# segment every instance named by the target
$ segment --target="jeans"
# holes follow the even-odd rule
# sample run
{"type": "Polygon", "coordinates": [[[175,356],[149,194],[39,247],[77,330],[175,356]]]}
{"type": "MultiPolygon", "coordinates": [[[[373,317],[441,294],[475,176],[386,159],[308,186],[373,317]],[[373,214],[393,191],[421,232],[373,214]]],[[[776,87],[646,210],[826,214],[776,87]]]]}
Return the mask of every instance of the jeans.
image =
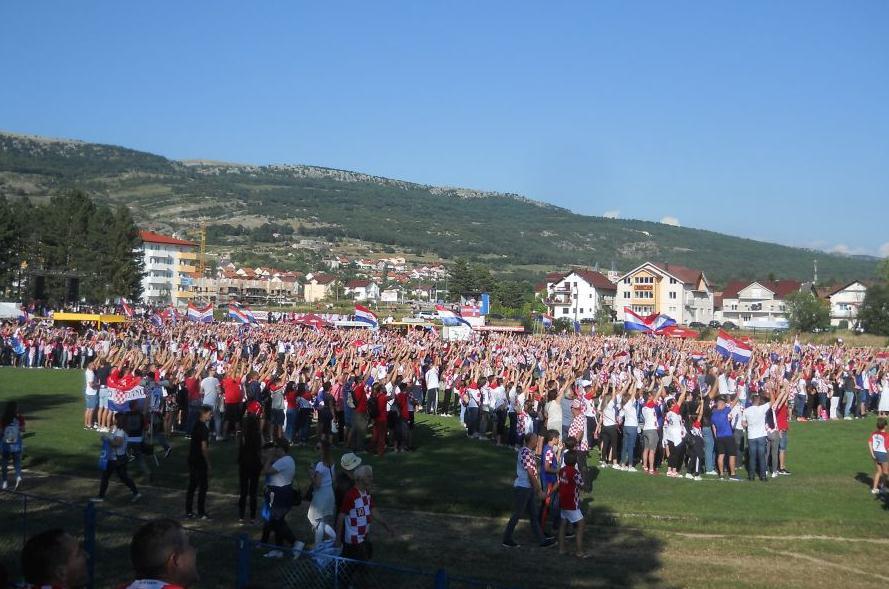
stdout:
{"type": "Polygon", "coordinates": [[[508,412],[509,426],[507,444],[511,446],[516,446],[518,437],[517,434],[517,416],[515,412],[508,412]]]}
{"type": "Polygon", "coordinates": [[[452,394],[452,389],[448,388],[449,389],[445,389],[442,410],[443,413],[448,414],[450,413],[450,405],[452,394]]]}
{"type": "Polygon", "coordinates": [[[844,418],[851,416],[851,411],[855,397],[854,392],[848,390],[844,392],[843,400],[844,404],[844,409],[843,414],[844,418]]]}
{"type": "Polygon", "coordinates": [[[779,431],[776,430],[767,434],[768,444],[769,471],[775,473],[779,468],[779,453],[780,439],[781,435],[779,431]]]}
{"type": "Polygon", "coordinates": [[[517,523],[522,516],[527,514],[530,519],[532,531],[535,537],[539,542],[543,542],[543,534],[540,523],[539,507],[532,488],[526,487],[514,487],[514,497],[512,514],[504,531],[503,542],[508,543],[513,541],[513,533],[517,523]]]}
{"type": "Polygon", "coordinates": [[[473,436],[478,432],[479,410],[477,407],[467,407],[465,414],[465,422],[467,426],[468,434],[469,436],[473,436]]]}
{"type": "Polygon", "coordinates": [[[294,407],[293,409],[286,409],[286,417],[285,438],[292,443],[294,442],[294,435],[296,428],[297,411],[294,407]]]}
{"type": "Polygon", "coordinates": [[[746,453],[745,437],[745,433],[743,429],[734,429],[733,434],[736,446],[736,466],[740,467],[744,465],[744,457],[746,453]]]}
{"type": "Polygon", "coordinates": [[[795,413],[798,418],[802,418],[806,417],[806,406],[807,398],[805,394],[797,394],[795,400],[795,413]]]}
{"type": "Polygon", "coordinates": [[[8,463],[11,458],[12,460],[16,479],[21,478],[21,471],[22,451],[12,452],[4,448],[2,452],[2,480],[4,483],[7,479],[8,469],[8,463]]]}
{"type": "Polygon", "coordinates": [[[705,472],[711,472],[715,471],[715,462],[714,458],[715,444],[715,440],[713,432],[710,427],[702,428],[703,443],[704,461],[704,466],[705,472]]]}
{"type": "Polygon", "coordinates": [[[208,473],[207,464],[203,461],[199,462],[189,463],[189,482],[186,497],[186,514],[193,514],[194,495],[196,490],[198,494],[197,504],[198,508],[198,515],[202,515],[206,514],[206,496],[208,488],[208,473]]]}
{"type": "Polygon", "coordinates": [[[125,456],[121,456],[114,460],[109,460],[106,469],[103,471],[100,484],[99,497],[104,498],[107,491],[110,478],[113,473],[117,474],[119,479],[129,488],[133,495],[137,495],[138,491],[134,483],[127,473],[127,464],[125,456]]]}
{"type": "Polygon", "coordinates": [[[748,461],[748,478],[752,479],[755,474],[764,479],[766,475],[766,461],[767,439],[764,435],[763,437],[748,439],[748,448],[749,454],[748,461]]]}
{"type": "Polygon", "coordinates": [[[635,448],[638,428],[634,426],[625,426],[623,430],[623,440],[620,464],[625,465],[632,466],[635,452],[635,448]]]}
{"type": "Polygon", "coordinates": [[[430,388],[427,392],[426,397],[425,410],[427,414],[432,414],[437,413],[438,407],[438,388],[430,388]]]}
{"type": "Polygon", "coordinates": [[[199,416],[201,408],[201,401],[195,402],[188,402],[188,408],[186,422],[186,435],[191,435],[192,430],[199,416]]]}

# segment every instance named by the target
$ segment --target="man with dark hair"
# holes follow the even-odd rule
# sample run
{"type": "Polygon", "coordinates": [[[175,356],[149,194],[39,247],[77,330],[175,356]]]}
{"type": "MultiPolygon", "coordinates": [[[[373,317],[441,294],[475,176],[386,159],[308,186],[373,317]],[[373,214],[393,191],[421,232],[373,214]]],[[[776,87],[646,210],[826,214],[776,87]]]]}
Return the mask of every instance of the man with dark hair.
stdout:
{"type": "Polygon", "coordinates": [[[130,555],[136,579],[125,589],[185,589],[196,584],[199,579],[196,563],[196,551],[190,543],[185,531],[179,523],[174,520],[166,518],[151,521],[141,526],[134,534],[130,547],[130,555]]]}
{"type": "Polygon", "coordinates": [[[194,496],[196,489],[198,494],[197,505],[199,518],[206,520],[210,518],[206,511],[206,497],[208,486],[208,480],[210,472],[209,451],[209,430],[207,424],[213,415],[211,406],[203,406],[200,411],[199,420],[193,427],[188,459],[189,473],[189,482],[186,497],[186,518],[194,517],[193,509],[194,496]]]}
{"type": "Polygon", "coordinates": [[[32,537],[26,542],[21,554],[22,574],[29,587],[44,587],[49,586],[59,589],[72,589],[86,586],[88,580],[87,565],[87,556],[80,542],[62,529],[57,528],[42,532],[32,537]]]}

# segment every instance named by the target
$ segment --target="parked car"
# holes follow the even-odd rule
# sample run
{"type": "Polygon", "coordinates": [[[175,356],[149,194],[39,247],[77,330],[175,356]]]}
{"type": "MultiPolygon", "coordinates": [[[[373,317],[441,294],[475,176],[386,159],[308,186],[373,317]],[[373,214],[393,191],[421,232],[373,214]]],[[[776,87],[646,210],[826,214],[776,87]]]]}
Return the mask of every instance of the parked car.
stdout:
{"type": "Polygon", "coordinates": [[[416,314],[416,318],[421,319],[428,321],[434,320],[438,318],[437,313],[426,311],[422,311],[416,314]]]}
{"type": "Polygon", "coordinates": [[[720,328],[721,326],[720,322],[716,320],[711,320],[707,325],[711,328],[720,328]]]}
{"type": "Polygon", "coordinates": [[[696,322],[692,322],[687,325],[691,328],[696,329],[702,329],[706,327],[705,323],[694,321],[696,322]]]}
{"type": "Polygon", "coordinates": [[[722,324],[721,328],[728,330],[734,330],[738,329],[738,326],[734,323],[730,321],[727,321],[722,324]]]}

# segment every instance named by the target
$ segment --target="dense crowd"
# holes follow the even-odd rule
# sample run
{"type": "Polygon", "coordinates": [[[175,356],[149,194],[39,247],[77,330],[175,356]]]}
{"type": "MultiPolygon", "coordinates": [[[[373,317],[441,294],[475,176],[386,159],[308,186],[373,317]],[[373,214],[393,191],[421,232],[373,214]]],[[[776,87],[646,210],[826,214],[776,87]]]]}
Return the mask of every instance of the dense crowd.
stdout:
{"type": "MultiPolygon", "coordinates": [[[[284,519],[300,494],[311,495],[309,515],[317,544],[332,542],[356,559],[371,557],[367,537],[371,519],[381,522],[370,493],[371,475],[361,463],[360,453],[413,452],[416,413],[435,413],[460,419],[469,438],[516,448],[513,514],[502,541],[512,547],[516,522],[527,513],[540,544],[555,544],[554,534],[577,537],[577,554],[583,557],[580,494],[590,489],[592,467],[699,481],[708,476],[739,482],[742,467],[747,479],[765,481],[790,474],[787,457],[790,421],[860,419],[872,412],[889,415],[889,366],[884,353],[839,344],[815,346],[757,345],[749,362],[741,363],[717,354],[711,343],[655,337],[628,337],[483,334],[464,341],[442,341],[434,331],[312,329],[283,321],[252,326],[136,320],[115,328],[75,330],[38,322],[4,324],[1,328],[0,360],[24,368],[76,368],[84,370],[84,428],[105,433],[104,466],[98,500],[103,500],[112,474],[125,483],[136,501],[141,496],[126,467],[131,460],[150,477],[148,456],[156,445],[169,457],[171,436],[181,434],[188,439],[189,484],[185,504],[186,517],[210,518],[205,501],[211,467],[209,443],[235,441],[240,483],[238,514],[245,523],[263,512],[263,538],[283,547],[271,557],[302,549],[284,519]],[[313,443],[319,452],[306,493],[293,489],[296,467],[288,448],[313,443]],[[115,391],[142,391],[127,402],[122,408],[115,391]],[[332,445],[348,451],[337,465],[331,458],[332,445]],[[260,477],[265,479],[264,501],[257,501],[260,477]]],[[[887,438],[884,424],[868,441],[876,466],[873,493],[883,490],[887,438]]]]}

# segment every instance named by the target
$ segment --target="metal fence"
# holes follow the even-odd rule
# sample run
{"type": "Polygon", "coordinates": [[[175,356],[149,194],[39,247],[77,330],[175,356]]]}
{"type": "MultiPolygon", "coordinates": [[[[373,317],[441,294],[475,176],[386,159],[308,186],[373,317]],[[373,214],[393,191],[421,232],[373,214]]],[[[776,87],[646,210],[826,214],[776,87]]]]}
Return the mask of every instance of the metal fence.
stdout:
{"type": "MultiPolygon", "coordinates": [[[[191,544],[198,550],[201,579],[199,587],[210,589],[241,589],[270,587],[310,589],[391,589],[412,588],[457,589],[503,589],[495,585],[471,579],[450,576],[443,569],[434,572],[373,562],[361,562],[339,557],[328,551],[273,552],[281,548],[253,541],[245,534],[238,537],[187,528],[191,544]]],[[[15,492],[1,491],[0,496],[0,563],[6,566],[11,582],[21,581],[19,554],[27,538],[45,529],[62,528],[75,535],[81,533],[89,561],[89,589],[118,588],[131,580],[132,574],[129,555],[129,544],[135,529],[146,520],[88,504],[84,505],[15,492]]]]}

